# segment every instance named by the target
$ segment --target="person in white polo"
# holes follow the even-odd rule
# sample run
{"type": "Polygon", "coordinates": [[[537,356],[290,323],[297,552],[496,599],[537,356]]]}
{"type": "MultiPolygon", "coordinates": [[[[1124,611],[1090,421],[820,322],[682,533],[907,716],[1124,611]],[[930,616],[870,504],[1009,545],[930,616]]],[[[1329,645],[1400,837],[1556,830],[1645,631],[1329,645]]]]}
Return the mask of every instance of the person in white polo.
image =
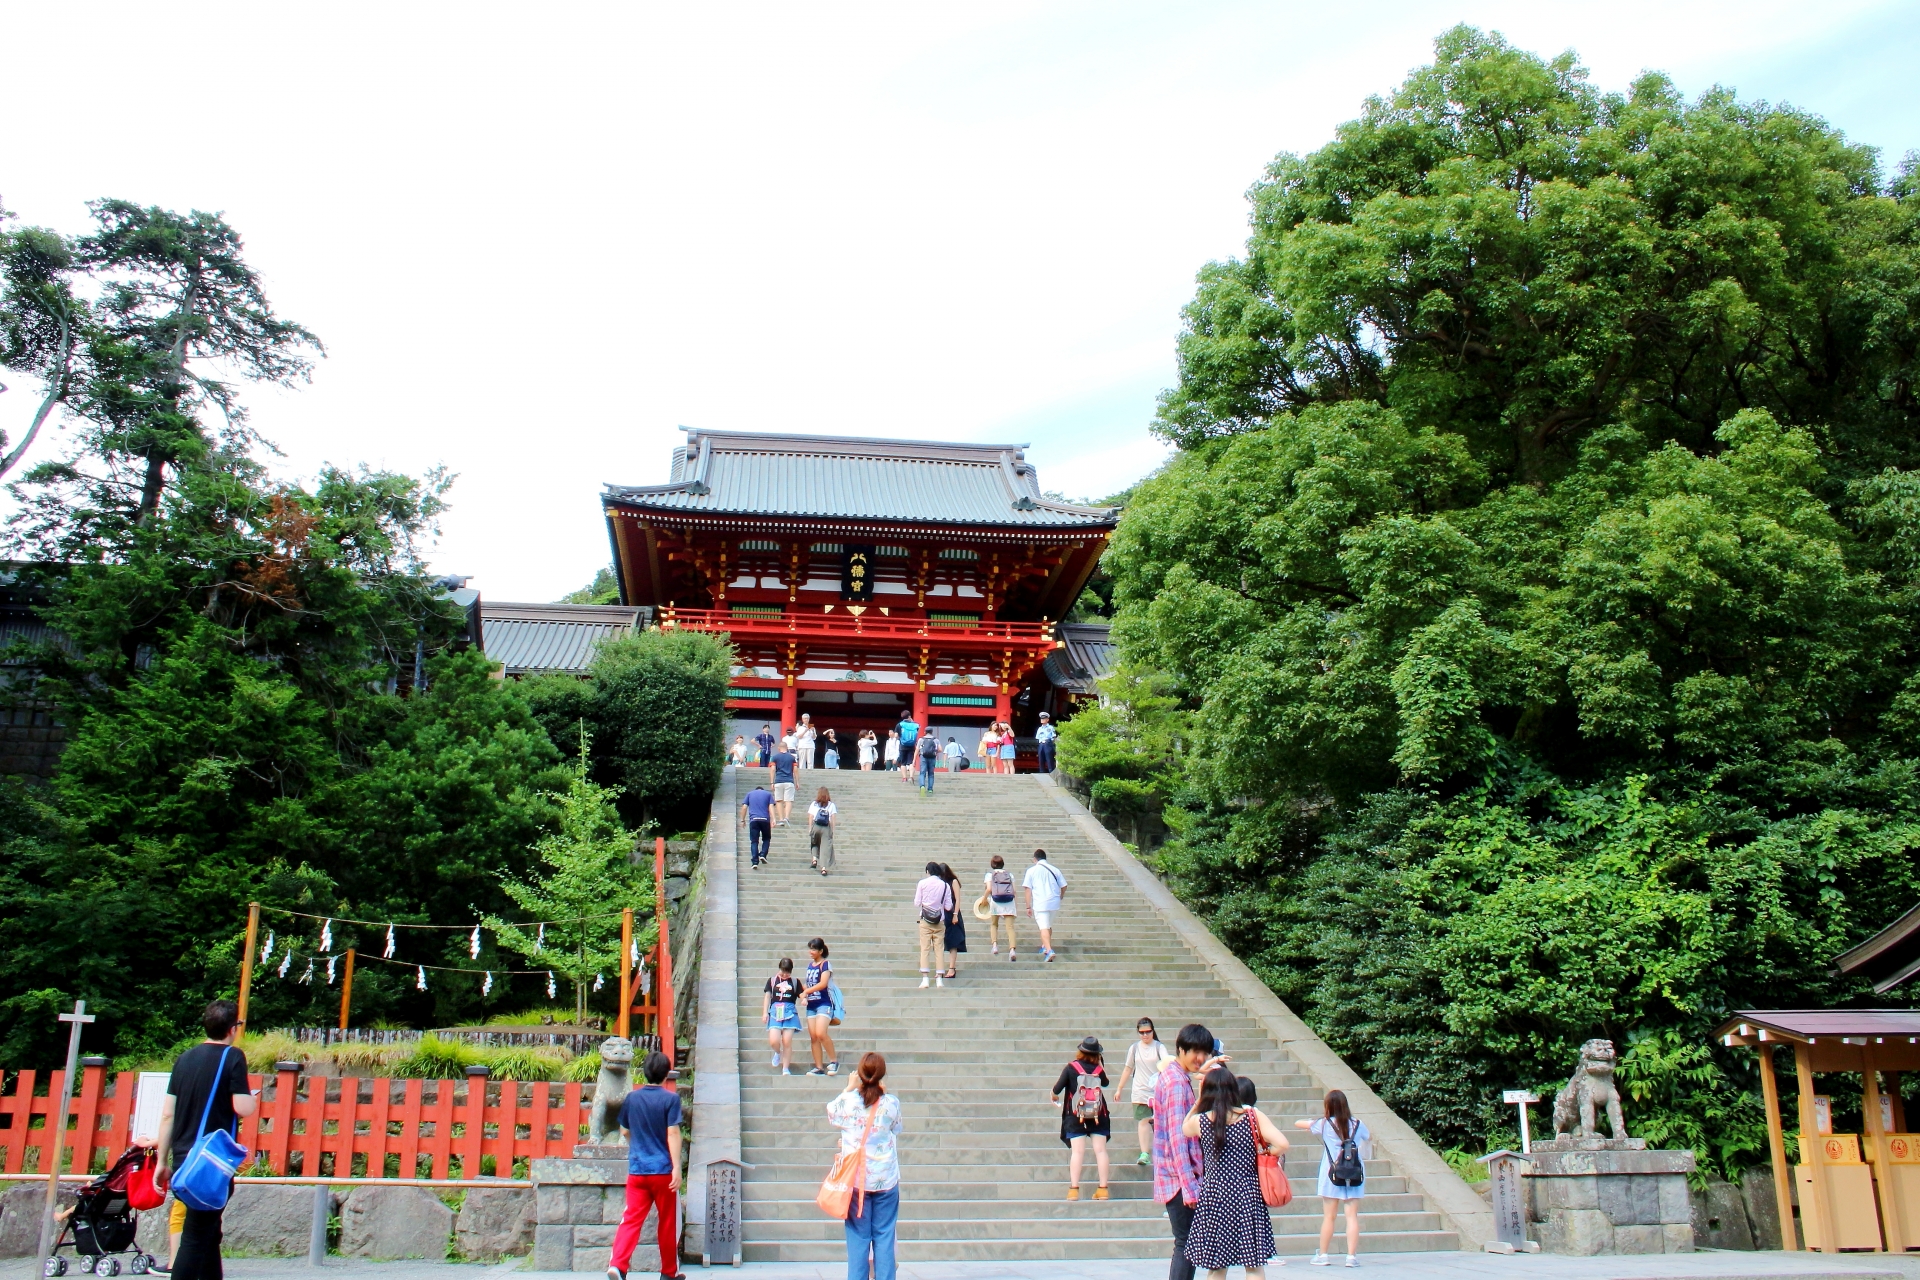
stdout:
{"type": "Polygon", "coordinates": [[[1044,962],[1052,962],[1056,956],[1051,944],[1051,930],[1054,915],[1060,910],[1067,881],[1065,876],[1049,862],[1045,849],[1035,849],[1034,862],[1025,875],[1023,885],[1027,893],[1027,912],[1036,924],[1041,940],[1041,955],[1044,962]]]}

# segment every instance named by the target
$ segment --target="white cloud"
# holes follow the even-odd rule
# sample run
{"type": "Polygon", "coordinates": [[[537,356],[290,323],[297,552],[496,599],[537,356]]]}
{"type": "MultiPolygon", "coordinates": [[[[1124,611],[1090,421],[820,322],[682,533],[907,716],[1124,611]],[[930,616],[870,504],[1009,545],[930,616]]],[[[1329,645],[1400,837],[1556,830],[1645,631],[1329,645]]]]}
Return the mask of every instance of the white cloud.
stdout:
{"type": "MultiPolygon", "coordinates": [[[[74,4],[9,7],[9,96],[28,127],[10,132],[0,195],[31,220],[79,229],[85,198],[109,194],[179,207],[220,208],[242,231],[280,309],[319,332],[331,350],[309,390],[254,395],[257,423],[301,473],[331,459],[419,470],[441,461],[462,475],[437,561],[499,598],[548,599],[588,580],[608,555],[596,497],[600,483],[660,481],[679,425],[1030,441],[1047,485],[1093,493],[1121,488],[1163,456],[1146,433],[1156,390],[1173,380],[1172,342],[1198,266],[1237,250],[1245,234],[1244,191],[1276,150],[1308,150],[1427,56],[1433,35],[1458,19],[1497,29],[1539,52],[1576,46],[1605,87],[1664,66],[1691,92],[1725,80],[1749,95],[1792,99],[1897,152],[1920,130],[1904,76],[1862,86],[1847,59],[1911,55],[1918,27],[1902,6],[1865,0],[1626,3],[1382,3],[1368,9],[1290,3],[1003,5],[74,4]]],[[[0,396],[0,426],[20,412],[0,396]]]]}

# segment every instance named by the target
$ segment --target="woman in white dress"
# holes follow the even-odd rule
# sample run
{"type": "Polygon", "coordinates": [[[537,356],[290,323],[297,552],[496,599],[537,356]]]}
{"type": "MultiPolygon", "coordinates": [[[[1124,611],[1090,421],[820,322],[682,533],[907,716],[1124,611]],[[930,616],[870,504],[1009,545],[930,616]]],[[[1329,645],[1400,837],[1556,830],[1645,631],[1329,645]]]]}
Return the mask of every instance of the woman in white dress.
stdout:
{"type": "Polygon", "coordinates": [[[871,771],[877,755],[877,740],[872,730],[861,732],[858,742],[858,760],[860,771],[871,771]]]}

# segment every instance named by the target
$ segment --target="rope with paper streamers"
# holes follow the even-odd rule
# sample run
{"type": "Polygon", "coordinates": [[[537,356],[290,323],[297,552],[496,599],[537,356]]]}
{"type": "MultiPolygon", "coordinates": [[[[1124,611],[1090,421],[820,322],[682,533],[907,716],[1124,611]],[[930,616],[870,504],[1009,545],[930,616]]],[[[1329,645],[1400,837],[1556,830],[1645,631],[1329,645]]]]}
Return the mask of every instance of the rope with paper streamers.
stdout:
{"type": "MultiPolygon", "coordinates": [[[[557,988],[554,972],[548,969],[487,969],[425,964],[392,959],[368,954],[359,959],[416,970],[416,989],[427,990],[425,974],[429,971],[483,975],[482,995],[489,994],[495,976],[546,976],[549,998],[554,997],[557,988]]],[[[296,981],[310,985],[315,975],[317,960],[327,960],[325,983],[330,986],[335,984],[335,956],[318,956],[310,954],[305,957],[306,968],[296,981]]],[[[281,951],[282,959],[275,974],[284,980],[298,956],[291,948],[281,951]]],[[[602,974],[596,981],[604,979],[602,974]]]]}

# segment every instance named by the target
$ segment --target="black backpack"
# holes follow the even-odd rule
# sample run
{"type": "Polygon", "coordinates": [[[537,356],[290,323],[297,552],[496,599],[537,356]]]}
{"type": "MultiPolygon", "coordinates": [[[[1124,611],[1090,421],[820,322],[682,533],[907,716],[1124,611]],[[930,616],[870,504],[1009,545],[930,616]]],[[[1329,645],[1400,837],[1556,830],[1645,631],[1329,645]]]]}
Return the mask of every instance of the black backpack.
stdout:
{"type": "Polygon", "coordinates": [[[1356,1136],[1358,1123],[1350,1118],[1347,1127],[1347,1134],[1341,1141],[1337,1157],[1331,1161],[1328,1172],[1329,1182],[1334,1186],[1346,1188],[1363,1186],[1365,1179],[1364,1165],[1358,1151],[1356,1136]]]}

